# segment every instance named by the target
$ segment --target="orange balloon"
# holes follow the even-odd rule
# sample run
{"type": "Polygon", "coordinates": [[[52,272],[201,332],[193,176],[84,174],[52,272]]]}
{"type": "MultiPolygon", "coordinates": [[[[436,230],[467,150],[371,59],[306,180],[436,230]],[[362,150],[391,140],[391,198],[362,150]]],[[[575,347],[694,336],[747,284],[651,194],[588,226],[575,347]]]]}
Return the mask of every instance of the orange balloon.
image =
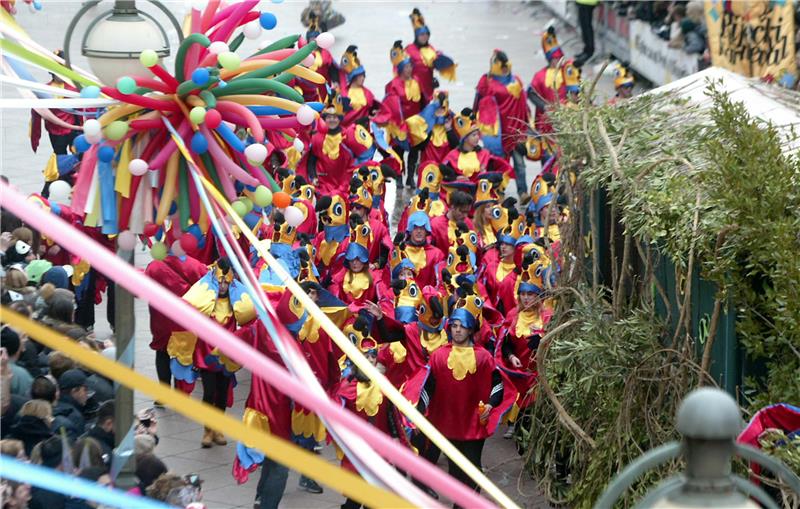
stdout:
{"type": "Polygon", "coordinates": [[[291,196],[285,192],[281,191],[273,194],[273,199],[272,201],[274,206],[278,208],[285,208],[291,205],[291,196]]]}

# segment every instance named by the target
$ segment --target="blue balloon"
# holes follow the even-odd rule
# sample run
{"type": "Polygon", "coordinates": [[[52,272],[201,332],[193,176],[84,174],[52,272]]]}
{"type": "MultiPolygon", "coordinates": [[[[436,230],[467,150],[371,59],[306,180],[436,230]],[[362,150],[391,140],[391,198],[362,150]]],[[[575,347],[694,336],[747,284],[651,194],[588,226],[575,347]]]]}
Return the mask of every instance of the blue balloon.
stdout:
{"type": "Polygon", "coordinates": [[[78,135],[74,140],[73,144],[77,152],[82,153],[88,150],[92,146],[86,139],[85,135],[78,135]]]}
{"type": "Polygon", "coordinates": [[[202,133],[196,132],[193,136],[191,142],[191,147],[193,151],[199,154],[203,154],[207,152],[208,148],[208,142],[205,138],[202,133]]]}
{"type": "Polygon", "coordinates": [[[42,10],[42,5],[40,1],[38,0],[34,0],[33,3],[34,8],[38,11],[42,10]]]}
{"type": "Polygon", "coordinates": [[[283,0],[272,0],[272,3],[279,4],[283,3],[283,0]]]}
{"type": "Polygon", "coordinates": [[[191,78],[194,83],[200,86],[206,85],[210,79],[210,75],[209,71],[205,68],[197,68],[192,74],[191,78]]]}
{"type": "Polygon", "coordinates": [[[115,154],[115,150],[113,147],[106,145],[100,147],[98,151],[98,157],[100,161],[105,162],[111,162],[114,158],[115,154]]]}
{"type": "Polygon", "coordinates": [[[91,85],[83,88],[80,92],[80,96],[83,98],[98,98],[101,92],[98,86],[91,85]]]}
{"type": "Polygon", "coordinates": [[[312,108],[313,109],[318,112],[321,112],[324,106],[325,105],[321,102],[306,102],[305,104],[312,108]]]}
{"type": "Polygon", "coordinates": [[[261,25],[264,29],[269,30],[273,29],[277,24],[277,19],[275,15],[269,12],[262,12],[259,19],[261,25]]]}

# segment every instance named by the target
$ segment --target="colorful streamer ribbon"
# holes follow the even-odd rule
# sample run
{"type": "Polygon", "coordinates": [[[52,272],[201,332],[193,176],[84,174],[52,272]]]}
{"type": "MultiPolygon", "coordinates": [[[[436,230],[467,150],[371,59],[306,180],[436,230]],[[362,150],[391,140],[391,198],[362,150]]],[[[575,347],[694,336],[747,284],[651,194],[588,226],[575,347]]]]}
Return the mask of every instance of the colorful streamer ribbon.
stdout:
{"type": "Polygon", "coordinates": [[[0,477],[43,488],[69,496],[97,502],[104,505],[122,508],[153,509],[168,509],[173,506],[148,498],[129,495],[123,491],[99,485],[90,481],[58,471],[37,465],[20,461],[9,456],[4,455],[0,461],[0,477]]]}
{"type": "MultiPolygon", "coordinates": [[[[142,375],[123,365],[107,359],[99,354],[82,347],[77,343],[3,306],[2,321],[23,332],[46,346],[64,353],[83,366],[136,391],[144,393],[156,400],[161,401],[177,412],[199,423],[230,436],[241,442],[251,444],[272,458],[288,467],[329,486],[349,497],[371,507],[411,507],[406,501],[394,494],[370,485],[358,476],[331,464],[317,456],[285,440],[250,428],[240,421],[233,419],[214,407],[194,399],[142,375]]],[[[128,502],[121,507],[141,507],[128,502]]]]}
{"type": "MultiPolygon", "coordinates": [[[[157,283],[144,276],[88,236],[57,217],[38,208],[10,186],[0,180],[0,193],[4,207],[69,251],[86,260],[96,269],[109,276],[136,296],[151,304],[182,327],[196,334],[214,346],[219,348],[230,358],[249,370],[253,374],[319,415],[348,427],[360,435],[394,465],[404,469],[464,507],[493,507],[489,502],[433,465],[394,441],[366,422],[327,399],[308,392],[303,384],[291,377],[286,370],[250,346],[243,343],[212,320],[200,315],[187,303],[157,283]]],[[[517,507],[512,501],[507,507],[517,507]]]]}

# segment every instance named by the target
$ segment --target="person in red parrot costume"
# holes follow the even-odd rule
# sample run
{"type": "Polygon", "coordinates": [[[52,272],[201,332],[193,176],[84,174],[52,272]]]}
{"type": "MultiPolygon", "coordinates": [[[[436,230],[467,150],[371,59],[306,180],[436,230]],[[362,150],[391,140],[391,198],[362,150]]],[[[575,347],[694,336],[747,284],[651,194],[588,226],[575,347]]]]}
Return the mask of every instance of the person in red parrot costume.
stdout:
{"type": "Polygon", "coordinates": [[[389,231],[383,217],[377,209],[372,208],[373,198],[365,183],[355,174],[351,179],[349,196],[350,214],[351,221],[357,217],[360,222],[369,225],[371,232],[371,241],[369,247],[369,261],[373,268],[382,269],[387,263],[393,246],[389,235],[389,231]]]}
{"type": "MultiPolygon", "coordinates": [[[[44,118],[35,110],[31,109],[30,136],[30,141],[33,152],[37,151],[41,137],[42,127],[42,120],[48,134],[53,152],[55,156],[70,154],[70,148],[75,138],[82,132],[80,128],[71,128],[66,125],[83,126],[83,116],[65,110],[52,108],[48,111],[64,124],[58,124],[44,118]]],[[[45,176],[45,183],[42,194],[46,199],[49,195],[49,184],[53,181],[58,179],[59,174],[55,165],[55,160],[51,157],[52,163],[48,163],[45,176]]],[[[46,85],[59,88],[70,91],[77,91],[77,88],[63,80],[57,75],[50,73],[51,80],[46,85]]],[[[64,55],[63,50],[55,50],[55,55],[63,59],[64,55]]]]}
{"type": "Polygon", "coordinates": [[[316,209],[319,215],[319,221],[322,226],[322,230],[316,236],[313,243],[316,251],[315,262],[320,272],[321,279],[325,280],[332,274],[343,269],[343,256],[349,242],[350,232],[348,221],[348,207],[347,202],[343,196],[337,195],[330,196],[322,195],[317,202],[316,209]]]}
{"type": "Polygon", "coordinates": [[[341,96],[332,91],[322,112],[322,125],[317,124],[317,132],[312,135],[309,148],[298,166],[298,174],[303,175],[314,185],[320,195],[346,195],[352,168],[354,164],[354,157],[352,152],[345,143],[345,134],[341,124],[344,117],[344,108],[341,96]]]}
{"type": "Polygon", "coordinates": [[[616,95],[610,99],[609,98],[608,104],[613,105],[626,100],[632,97],[635,83],[634,77],[629,68],[628,63],[616,63],[613,70],[614,83],[616,95]]]}
{"type": "Polygon", "coordinates": [[[414,8],[409,16],[414,30],[414,41],[404,49],[411,60],[413,68],[413,75],[419,84],[424,104],[430,103],[434,91],[439,85],[438,80],[434,78],[434,69],[438,70],[441,76],[450,81],[455,81],[457,65],[451,59],[435,49],[429,44],[430,30],[426,25],[423,16],[418,8],[414,8]]]}
{"type": "Polygon", "coordinates": [[[493,246],[486,251],[482,259],[479,275],[479,279],[485,286],[495,308],[502,313],[506,313],[511,308],[504,299],[502,289],[507,286],[514,286],[512,281],[517,277],[515,270],[517,266],[516,251],[517,242],[522,233],[525,222],[511,202],[505,212],[501,206],[495,208],[506,225],[498,229],[496,235],[496,241],[493,246]]]}
{"type": "Polygon", "coordinates": [[[405,231],[407,223],[408,217],[416,211],[424,211],[430,219],[446,213],[448,206],[446,202],[441,196],[442,193],[443,169],[452,174],[452,169],[440,167],[437,163],[429,162],[423,164],[419,172],[418,184],[418,188],[401,214],[397,224],[397,231],[405,231]]]}
{"type": "MultiPolygon", "coordinates": [[[[460,190],[455,190],[450,194],[449,203],[449,209],[444,215],[436,217],[431,220],[431,228],[432,244],[442,252],[444,257],[450,252],[450,247],[456,243],[457,232],[461,222],[470,232],[475,232],[475,228],[473,223],[469,216],[471,214],[474,200],[471,194],[460,190]]],[[[479,246],[479,240],[476,233],[476,238],[474,244],[479,246]]]]}
{"type": "Polygon", "coordinates": [[[346,128],[357,122],[365,123],[376,106],[376,101],[373,93],[363,85],[367,74],[357,55],[357,46],[351,44],[345,51],[340,61],[340,90],[345,108],[345,115],[341,125],[346,128]]]}
{"type": "MultiPolygon", "coordinates": [[[[504,376],[497,367],[493,355],[481,347],[475,346],[478,327],[478,319],[483,303],[480,298],[472,294],[458,300],[452,314],[448,317],[446,327],[450,343],[438,348],[431,354],[428,365],[410,380],[404,389],[404,393],[443,435],[480,470],[484,441],[493,434],[499,424],[516,400],[517,394],[512,385],[504,381],[504,376]]],[[[436,463],[440,454],[439,449],[433,444],[421,442],[417,438],[415,444],[427,460],[436,463]]],[[[453,462],[449,461],[448,473],[468,486],[477,490],[477,485],[453,462]]]]}
{"type": "MultiPolygon", "coordinates": [[[[231,361],[219,351],[189,331],[173,331],[167,345],[167,352],[171,358],[170,365],[177,386],[189,394],[193,390],[195,380],[200,376],[203,386],[203,401],[224,411],[226,407],[232,405],[232,387],[231,382],[234,374],[240,367],[231,361]]],[[[221,257],[204,276],[190,287],[182,297],[200,312],[231,332],[235,331],[238,325],[247,324],[255,318],[255,311],[251,297],[246,292],[243,285],[235,278],[230,262],[227,258],[221,257]]],[[[226,445],[227,442],[223,434],[206,427],[200,444],[206,449],[214,445],[226,445]]]]}
{"type": "MultiPolygon", "coordinates": [[[[292,402],[289,397],[269,384],[260,376],[253,376],[242,419],[245,424],[255,430],[265,432],[287,441],[291,441],[291,414],[292,402]]],[[[237,451],[233,466],[232,474],[239,485],[247,482],[249,475],[261,465],[261,473],[256,492],[255,501],[263,508],[277,509],[285,489],[289,472],[287,467],[274,461],[257,449],[251,448],[245,443],[237,443],[237,451]]],[[[255,320],[250,324],[241,328],[234,333],[238,338],[283,367],[283,362],[268,331],[260,320],[255,320]]]]}
{"type": "Polygon", "coordinates": [[[405,233],[399,232],[395,235],[394,244],[390,264],[393,269],[403,259],[407,259],[414,265],[417,283],[421,286],[438,286],[440,265],[444,260],[444,255],[441,250],[429,243],[429,236],[431,232],[431,222],[427,214],[423,211],[417,211],[409,215],[406,224],[405,233]]]}
{"type": "MultiPolygon", "coordinates": [[[[402,41],[398,40],[394,44],[390,52],[390,59],[394,68],[395,76],[385,87],[385,97],[398,97],[403,118],[407,120],[421,112],[423,98],[419,82],[414,77],[412,61],[403,48],[402,41]]],[[[420,150],[415,144],[411,142],[406,163],[406,187],[413,188],[415,183],[419,160],[420,150]]]]}
{"type": "MultiPolygon", "coordinates": [[[[339,72],[331,54],[327,49],[317,48],[312,53],[314,60],[309,69],[318,73],[324,77],[326,82],[338,87],[339,72]]],[[[288,84],[298,90],[303,95],[305,102],[311,102],[318,101],[325,102],[328,96],[326,84],[316,84],[295,76],[288,84]]],[[[305,41],[298,41],[298,47],[301,47],[308,43],[314,41],[319,34],[327,30],[325,23],[320,21],[314,12],[309,15],[309,23],[305,38],[305,41]]]]}
{"type": "Polygon", "coordinates": [[[383,271],[369,268],[369,247],[372,242],[372,234],[370,226],[362,221],[357,215],[351,219],[351,232],[350,239],[345,252],[343,269],[331,275],[331,293],[346,304],[352,313],[356,313],[365,307],[366,302],[381,302],[386,296],[386,291],[384,287],[383,271]]]}
{"type": "Polygon", "coordinates": [[[557,103],[566,101],[567,93],[561,60],[564,56],[557,39],[555,30],[551,25],[542,35],[541,42],[543,51],[547,60],[547,65],[534,74],[528,89],[528,97],[535,106],[535,126],[537,131],[541,133],[551,133],[553,130],[547,115],[547,110],[557,103]]]}
{"type": "MultiPolygon", "coordinates": [[[[201,262],[189,256],[177,256],[170,254],[162,260],[152,260],[145,269],[145,275],[157,282],[176,295],[183,296],[189,288],[208,272],[208,267],[201,262]]],[[[173,332],[181,329],[178,325],[164,315],[153,306],[149,306],[150,318],[150,328],[152,339],[149,346],[155,353],[155,364],[158,378],[161,383],[171,386],[172,378],[170,367],[170,357],[167,351],[168,342],[173,332]]]]}
{"type": "Polygon", "coordinates": [[[410,144],[422,150],[420,160],[422,166],[432,163],[438,164],[442,162],[450,151],[458,147],[459,141],[458,133],[453,128],[454,113],[449,109],[449,96],[447,91],[439,90],[435,92],[433,100],[429,103],[417,114],[406,119],[409,134],[410,144]]]}
{"type": "Polygon", "coordinates": [[[520,395],[518,405],[520,409],[526,408],[533,400],[533,395],[530,390],[536,382],[537,373],[535,355],[540,340],[543,335],[550,316],[543,308],[543,300],[546,271],[541,263],[535,262],[531,256],[527,256],[523,264],[517,291],[517,305],[508,312],[501,330],[499,345],[495,353],[498,364],[508,375],[520,395]]]}
{"type": "Polygon", "coordinates": [[[465,108],[455,118],[453,122],[455,130],[459,138],[459,144],[457,148],[451,150],[445,157],[443,162],[454,170],[458,180],[466,180],[476,185],[481,172],[495,172],[506,173],[509,177],[513,176],[513,169],[507,161],[494,155],[480,145],[481,139],[480,127],[475,123],[475,114],[470,108],[465,108]]]}
{"type": "Polygon", "coordinates": [[[523,91],[524,87],[522,80],[511,72],[512,64],[505,52],[495,49],[490,62],[490,72],[481,76],[476,89],[476,94],[473,107],[477,113],[477,123],[480,127],[484,146],[495,155],[507,160],[512,157],[518,193],[522,202],[526,201],[527,189],[524,157],[515,152],[516,145],[527,138],[529,112],[526,95],[523,91]]]}

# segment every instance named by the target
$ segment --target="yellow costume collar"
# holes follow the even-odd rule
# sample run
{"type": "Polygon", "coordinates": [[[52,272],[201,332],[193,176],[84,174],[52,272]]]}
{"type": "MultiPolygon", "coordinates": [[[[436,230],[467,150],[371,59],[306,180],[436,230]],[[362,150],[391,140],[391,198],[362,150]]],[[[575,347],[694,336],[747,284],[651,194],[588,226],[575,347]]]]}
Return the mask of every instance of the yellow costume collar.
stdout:
{"type": "Polygon", "coordinates": [[[453,345],[450,353],[448,357],[447,365],[451,370],[454,378],[459,381],[464,379],[467,375],[476,373],[477,367],[477,363],[474,348],[471,346],[462,347],[453,345]]]}

